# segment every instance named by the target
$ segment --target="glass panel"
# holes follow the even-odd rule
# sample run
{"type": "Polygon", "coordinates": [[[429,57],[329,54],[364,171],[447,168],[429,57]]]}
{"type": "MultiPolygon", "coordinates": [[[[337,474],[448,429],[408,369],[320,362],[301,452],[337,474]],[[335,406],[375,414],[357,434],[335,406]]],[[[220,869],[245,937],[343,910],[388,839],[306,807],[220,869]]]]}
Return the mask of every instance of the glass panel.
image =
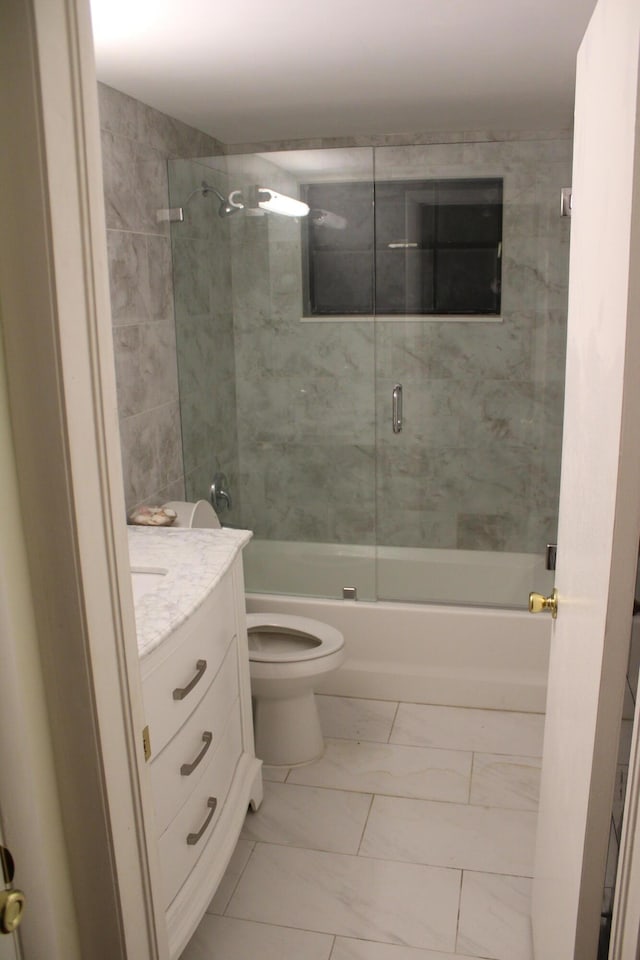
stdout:
{"type": "Polygon", "coordinates": [[[378,243],[376,298],[390,313],[398,312],[395,297],[404,286],[406,314],[433,297],[433,309],[466,312],[478,294],[487,310],[501,310],[499,317],[467,319],[376,318],[376,434],[377,596],[381,599],[526,607],[529,590],[548,592],[554,577],[544,569],[545,544],[556,540],[560,466],[570,220],[559,218],[559,189],[571,180],[571,142],[525,140],[375,148],[376,200],[387,206],[394,181],[406,195],[405,208],[417,207],[425,214],[404,219],[394,212],[376,220],[378,243]],[[428,237],[439,263],[430,271],[423,263],[420,282],[415,247],[393,250],[404,262],[394,269],[383,262],[382,241],[403,229],[408,242],[428,237]],[[502,248],[496,250],[498,204],[460,203],[461,191],[478,192],[472,182],[483,178],[496,193],[502,185],[502,248]],[[403,429],[399,434],[392,430],[392,390],[397,383],[403,387],[403,429]],[[428,197],[428,190],[440,191],[445,201],[439,209],[428,197]],[[434,243],[436,214],[440,218],[439,241],[434,243]],[[487,276],[496,278],[495,290],[487,291],[487,276]],[[387,274],[397,278],[397,287],[387,283],[387,274]]]}
{"type": "MultiPolygon", "coordinates": [[[[244,554],[247,591],[342,598],[344,587],[355,587],[359,599],[375,599],[375,510],[374,335],[372,318],[354,323],[304,321],[303,242],[308,227],[304,219],[267,213],[249,205],[253,187],[269,188],[290,197],[303,199],[306,190],[319,205],[324,183],[355,180],[368,195],[370,210],[373,193],[373,156],[371,148],[349,150],[298,151],[234,156],[173,165],[171,205],[179,205],[200,184],[203,174],[219,177],[215,182],[223,197],[243,206],[237,213],[219,217],[221,200],[196,194],[185,210],[185,222],[173,226],[181,402],[188,498],[207,497],[213,473],[222,471],[228,479],[233,509],[221,507],[220,520],[254,530],[254,539],[244,554]],[[207,224],[192,238],[191,209],[196,207],[207,224]]],[[[348,281],[360,269],[372,285],[373,237],[371,233],[368,256],[355,263],[340,250],[342,282],[326,292],[330,308],[343,310],[350,296],[348,281]]],[[[319,270],[326,269],[321,256],[335,256],[336,251],[320,250],[319,270]]]]}
{"type": "Polygon", "coordinates": [[[231,508],[224,513],[224,522],[238,523],[240,516],[240,492],[236,405],[236,384],[232,290],[231,231],[232,219],[221,215],[221,207],[230,190],[225,158],[216,157],[202,160],[175,160],[169,162],[169,201],[172,208],[182,208],[184,220],[170,224],[174,278],[175,317],[186,498],[191,501],[209,498],[210,487],[217,472],[225,475],[231,496],[231,508]]]}

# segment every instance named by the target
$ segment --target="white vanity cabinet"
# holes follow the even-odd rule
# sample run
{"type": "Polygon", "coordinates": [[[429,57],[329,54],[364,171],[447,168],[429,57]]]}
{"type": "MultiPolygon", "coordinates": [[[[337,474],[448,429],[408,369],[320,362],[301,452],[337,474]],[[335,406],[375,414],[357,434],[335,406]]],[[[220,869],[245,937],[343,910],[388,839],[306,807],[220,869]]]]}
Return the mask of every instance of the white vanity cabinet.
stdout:
{"type": "MultiPolygon", "coordinates": [[[[157,841],[171,960],[179,957],[211,900],[233,852],[249,805],[256,809],[262,799],[261,764],[254,753],[241,551],[237,551],[231,562],[195,609],[174,630],[140,658],[143,695],[151,746],[149,767],[156,818],[157,841]]],[[[168,592],[179,587],[177,581],[162,586],[156,595],[146,598],[148,608],[168,592]]],[[[144,613],[136,607],[137,618],[144,613]]],[[[211,538],[215,531],[205,531],[211,538]]]]}

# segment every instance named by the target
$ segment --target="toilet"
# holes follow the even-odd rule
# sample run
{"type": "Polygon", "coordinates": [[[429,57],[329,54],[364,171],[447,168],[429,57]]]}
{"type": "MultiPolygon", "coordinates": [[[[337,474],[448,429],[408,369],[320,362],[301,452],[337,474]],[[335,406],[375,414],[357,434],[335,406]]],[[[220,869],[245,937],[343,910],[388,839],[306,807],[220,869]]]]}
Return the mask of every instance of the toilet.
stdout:
{"type": "Polygon", "coordinates": [[[311,762],[323,755],[324,745],[314,691],[319,680],[339,667],[344,659],[344,637],[340,631],[315,619],[280,614],[252,613],[247,616],[251,684],[254,706],[255,754],[267,764],[289,766],[311,762]]]}
{"type": "MultiPolygon", "coordinates": [[[[312,762],[323,754],[324,743],[313,689],[321,679],[338,668],[344,660],[344,638],[341,632],[325,623],[310,618],[280,614],[253,612],[247,615],[247,623],[256,756],[268,765],[291,766],[312,762]]],[[[219,527],[220,523],[211,505],[203,500],[194,503],[174,501],[163,505],[176,511],[177,518],[173,526],[209,528],[219,527]]]]}

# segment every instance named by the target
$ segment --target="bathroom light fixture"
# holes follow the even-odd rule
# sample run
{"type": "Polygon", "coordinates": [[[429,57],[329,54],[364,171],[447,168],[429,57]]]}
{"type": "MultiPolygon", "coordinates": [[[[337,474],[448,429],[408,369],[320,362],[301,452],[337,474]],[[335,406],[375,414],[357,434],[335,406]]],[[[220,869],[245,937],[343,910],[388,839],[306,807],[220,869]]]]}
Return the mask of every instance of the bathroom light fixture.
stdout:
{"type": "Polygon", "coordinates": [[[243,191],[239,190],[232,191],[229,196],[228,201],[232,207],[243,208],[249,211],[259,209],[269,212],[291,217],[297,217],[308,216],[310,208],[306,203],[279,193],[269,188],[254,186],[243,191]]]}
{"type": "Polygon", "coordinates": [[[258,206],[270,212],[292,217],[305,216],[309,214],[309,206],[305,203],[296,199],[278,193],[269,189],[259,188],[258,193],[258,206]]]}

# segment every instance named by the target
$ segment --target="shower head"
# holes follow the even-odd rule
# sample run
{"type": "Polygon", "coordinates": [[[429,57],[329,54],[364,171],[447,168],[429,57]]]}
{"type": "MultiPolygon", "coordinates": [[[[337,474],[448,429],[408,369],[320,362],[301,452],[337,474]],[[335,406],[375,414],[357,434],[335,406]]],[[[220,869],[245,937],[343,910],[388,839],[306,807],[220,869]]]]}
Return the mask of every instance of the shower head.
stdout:
{"type": "Polygon", "coordinates": [[[213,186],[203,180],[200,189],[203,196],[207,196],[213,192],[220,201],[220,204],[218,208],[218,215],[223,218],[231,215],[239,211],[242,208],[234,205],[213,186]]]}
{"type": "Polygon", "coordinates": [[[209,193],[214,193],[220,201],[220,204],[218,208],[218,215],[223,218],[227,217],[237,212],[242,209],[242,207],[231,203],[229,199],[224,197],[217,189],[203,180],[200,189],[203,196],[208,196],[209,193]]]}
{"type": "Polygon", "coordinates": [[[242,209],[242,205],[238,205],[231,202],[231,197],[227,198],[214,187],[203,179],[199,187],[192,190],[186,198],[181,206],[159,209],[156,214],[158,222],[183,222],[185,210],[192,199],[195,195],[207,196],[213,192],[220,202],[218,208],[218,216],[224,218],[233,214],[242,209]]]}

